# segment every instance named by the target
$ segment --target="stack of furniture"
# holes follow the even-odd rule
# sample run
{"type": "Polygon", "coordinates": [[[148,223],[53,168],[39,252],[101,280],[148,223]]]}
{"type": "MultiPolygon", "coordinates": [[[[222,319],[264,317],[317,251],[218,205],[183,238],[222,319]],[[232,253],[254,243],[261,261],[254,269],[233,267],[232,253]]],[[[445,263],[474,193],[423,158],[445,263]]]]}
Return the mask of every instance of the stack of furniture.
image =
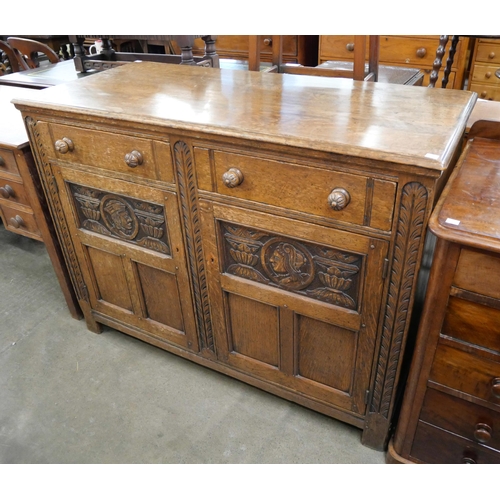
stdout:
{"type": "Polygon", "coordinates": [[[428,219],[436,199],[458,155],[462,136],[476,97],[468,92],[372,84],[343,79],[262,73],[145,62],[127,65],[15,101],[27,124],[42,183],[71,274],[73,285],[89,328],[96,332],[105,324],[198,363],[361,428],[365,445],[383,450],[388,438],[428,219]]]}
{"type": "Polygon", "coordinates": [[[480,98],[487,100],[500,101],[500,37],[489,37],[487,38],[478,38],[476,41],[472,58],[469,84],[468,89],[477,93],[480,98]]]}
{"type": "Polygon", "coordinates": [[[417,343],[400,416],[394,439],[388,455],[388,462],[409,463],[500,463],[500,224],[499,220],[500,122],[479,121],[472,126],[464,153],[432,216],[429,226],[437,239],[426,299],[418,334],[417,343]]]}

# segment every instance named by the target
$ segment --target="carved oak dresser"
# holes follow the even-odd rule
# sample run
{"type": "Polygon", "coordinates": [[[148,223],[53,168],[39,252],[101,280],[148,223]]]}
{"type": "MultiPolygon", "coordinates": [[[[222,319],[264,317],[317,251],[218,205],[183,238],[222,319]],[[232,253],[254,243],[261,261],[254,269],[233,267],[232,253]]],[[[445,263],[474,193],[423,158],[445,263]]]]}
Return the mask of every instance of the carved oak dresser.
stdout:
{"type": "Polygon", "coordinates": [[[99,332],[102,323],[208,367],[363,429],[362,443],[382,450],[387,443],[428,217],[456,158],[465,126],[477,95],[469,92],[356,82],[351,80],[285,75],[152,63],[133,63],[15,101],[25,118],[40,174],[89,330],[99,332]]]}

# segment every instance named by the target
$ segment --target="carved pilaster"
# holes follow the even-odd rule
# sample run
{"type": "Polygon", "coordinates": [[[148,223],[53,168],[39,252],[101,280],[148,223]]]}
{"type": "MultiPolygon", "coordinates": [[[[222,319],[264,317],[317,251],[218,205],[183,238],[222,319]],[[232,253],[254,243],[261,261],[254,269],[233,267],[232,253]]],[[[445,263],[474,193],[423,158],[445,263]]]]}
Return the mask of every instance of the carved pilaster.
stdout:
{"type": "Polygon", "coordinates": [[[78,300],[82,300],[88,303],[89,299],[88,290],[83,278],[76,253],[73,244],[60,200],[56,181],[52,174],[51,167],[44,149],[43,142],[37,129],[37,121],[27,116],[26,121],[27,128],[30,138],[30,142],[33,153],[36,159],[36,163],[42,185],[48,204],[59,238],[64,243],[61,245],[68,268],[69,272],[78,300]]]}
{"type": "Polygon", "coordinates": [[[414,182],[406,185],[403,190],[395,244],[388,299],[386,306],[382,334],[381,345],[374,388],[369,412],[380,413],[384,418],[389,418],[395,381],[400,359],[401,349],[405,331],[409,322],[410,310],[410,303],[415,276],[421,242],[423,237],[425,216],[427,207],[428,195],[426,188],[418,183],[414,182]]]}
{"type": "Polygon", "coordinates": [[[180,141],[174,144],[174,157],[179,196],[183,230],[188,262],[188,267],[193,287],[193,295],[200,342],[201,347],[214,351],[214,346],[212,326],[210,316],[206,273],[202,245],[201,227],[196,190],[196,181],[191,150],[186,143],[180,141]]]}

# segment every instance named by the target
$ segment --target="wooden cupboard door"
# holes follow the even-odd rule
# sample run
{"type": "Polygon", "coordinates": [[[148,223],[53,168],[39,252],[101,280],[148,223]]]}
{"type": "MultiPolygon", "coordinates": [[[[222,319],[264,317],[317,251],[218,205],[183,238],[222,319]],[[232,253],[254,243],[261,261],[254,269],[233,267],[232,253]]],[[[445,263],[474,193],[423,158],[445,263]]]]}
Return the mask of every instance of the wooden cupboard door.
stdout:
{"type": "Polygon", "coordinates": [[[219,359],[235,368],[293,391],[359,414],[365,414],[365,397],[369,384],[383,284],[384,263],[388,248],[387,242],[311,224],[201,201],[208,273],[208,288],[211,302],[214,333],[219,359]]]}
{"type": "Polygon", "coordinates": [[[176,194],[91,174],[60,168],[56,174],[57,183],[66,214],[71,214],[68,223],[88,292],[91,309],[97,321],[103,317],[131,326],[143,335],[198,351],[198,343],[194,315],[191,303],[190,288],[182,241],[176,194]]]}

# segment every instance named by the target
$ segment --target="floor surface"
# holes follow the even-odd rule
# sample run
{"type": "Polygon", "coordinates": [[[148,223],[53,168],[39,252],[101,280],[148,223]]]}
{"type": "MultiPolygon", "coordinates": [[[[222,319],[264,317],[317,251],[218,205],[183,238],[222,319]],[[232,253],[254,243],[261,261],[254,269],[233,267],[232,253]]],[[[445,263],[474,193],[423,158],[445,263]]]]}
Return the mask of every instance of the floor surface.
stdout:
{"type": "Polygon", "coordinates": [[[99,335],[89,332],[84,321],[74,320],[69,314],[45,248],[42,243],[8,232],[0,225],[0,463],[10,464],[385,464],[385,453],[362,446],[360,430],[190,362],[109,328],[99,335]]]}

